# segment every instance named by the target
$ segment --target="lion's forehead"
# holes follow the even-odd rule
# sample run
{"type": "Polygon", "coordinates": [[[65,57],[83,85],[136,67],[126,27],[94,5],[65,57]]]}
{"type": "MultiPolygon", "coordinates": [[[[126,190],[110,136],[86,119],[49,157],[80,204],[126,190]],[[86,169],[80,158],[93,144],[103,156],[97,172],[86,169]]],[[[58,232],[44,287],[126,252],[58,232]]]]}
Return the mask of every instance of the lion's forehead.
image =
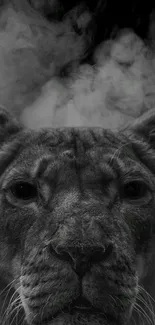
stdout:
{"type": "Polygon", "coordinates": [[[110,131],[111,130],[105,130],[101,128],[63,128],[61,129],[43,129],[39,131],[27,131],[25,134],[25,142],[24,146],[28,145],[31,147],[34,145],[42,146],[49,149],[53,150],[55,148],[74,148],[75,151],[80,154],[82,147],[86,151],[92,148],[99,147],[108,147],[119,146],[121,140],[123,142],[123,134],[120,135],[110,131]]]}
{"type": "Polygon", "coordinates": [[[51,130],[31,131],[26,133],[24,142],[22,138],[22,146],[20,150],[7,171],[7,178],[13,178],[18,175],[31,178],[43,178],[51,182],[56,178],[57,178],[59,184],[60,182],[68,185],[73,183],[76,185],[83,182],[83,183],[88,184],[94,181],[98,184],[101,179],[105,181],[116,179],[117,176],[130,170],[136,170],[136,165],[139,163],[134,159],[134,155],[131,151],[131,147],[125,137],[113,133],[109,131],[98,128],[79,129],[75,128],[67,128],[65,129],[55,129],[51,130]]]}
{"type": "MultiPolygon", "coordinates": [[[[22,138],[22,147],[10,167],[11,175],[17,170],[20,173],[27,171],[30,173],[30,176],[34,177],[46,174],[47,178],[51,174],[52,176],[62,169],[64,171],[64,175],[72,171],[85,175],[88,179],[91,174],[91,176],[99,177],[101,173],[105,173],[108,177],[114,176],[114,171],[117,166],[110,167],[110,161],[112,161],[119,156],[120,160],[120,153],[124,147],[127,154],[127,148],[125,144],[125,140],[117,135],[109,131],[101,129],[73,129],[67,129],[43,130],[39,132],[29,132],[26,136],[23,142],[22,138]]],[[[128,159],[127,155],[123,156],[123,161],[128,159]]]]}

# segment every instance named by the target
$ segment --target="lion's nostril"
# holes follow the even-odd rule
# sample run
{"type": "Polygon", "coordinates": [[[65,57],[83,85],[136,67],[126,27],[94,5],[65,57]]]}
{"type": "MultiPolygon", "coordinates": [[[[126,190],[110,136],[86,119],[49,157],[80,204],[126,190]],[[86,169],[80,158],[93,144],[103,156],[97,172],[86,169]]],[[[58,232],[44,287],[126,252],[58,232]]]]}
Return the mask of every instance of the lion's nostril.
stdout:
{"type": "Polygon", "coordinates": [[[113,250],[113,248],[112,244],[107,245],[104,249],[104,247],[98,247],[95,249],[94,250],[91,256],[91,261],[92,263],[96,263],[104,261],[109,257],[110,257],[113,250]]]}
{"type": "Polygon", "coordinates": [[[49,251],[51,255],[56,254],[58,258],[64,261],[68,261],[70,263],[72,262],[72,258],[68,251],[69,250],[63,247],[64,246],[59,245],[55,247],[52,246],[54,245],[49,245],[49,251]]]}
{"type": "Polygon", "coordinates": [[[66,251],[62,249],[59,249],[57,252],[58,255],[61,260],[63,260],[67,261],[71,263],[73,259],[71,255],[66,251]]]}

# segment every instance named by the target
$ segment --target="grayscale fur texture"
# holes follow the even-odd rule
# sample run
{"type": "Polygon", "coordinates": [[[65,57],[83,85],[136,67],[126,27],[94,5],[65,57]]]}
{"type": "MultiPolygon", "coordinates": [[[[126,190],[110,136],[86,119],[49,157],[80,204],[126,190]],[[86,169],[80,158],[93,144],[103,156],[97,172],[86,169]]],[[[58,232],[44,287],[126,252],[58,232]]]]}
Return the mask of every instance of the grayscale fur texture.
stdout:
{"type": "Polygon", "coordinates": [[[115,325],[128,324],[146,325],[155,323],[154,305],[155,293],[155,136],[155,115],[154,111],[144,115],[140,120],[118,132],[107,131],[102,128],[66,128],[34,130],[27,129],[18,123],[10,114],[1,108],[0,117],[0,290],[0,320],[1,325],[74,325],[115,325]],[[78,304],[78,299],[87,301],[87,306],[83,311],[78,304]]]}

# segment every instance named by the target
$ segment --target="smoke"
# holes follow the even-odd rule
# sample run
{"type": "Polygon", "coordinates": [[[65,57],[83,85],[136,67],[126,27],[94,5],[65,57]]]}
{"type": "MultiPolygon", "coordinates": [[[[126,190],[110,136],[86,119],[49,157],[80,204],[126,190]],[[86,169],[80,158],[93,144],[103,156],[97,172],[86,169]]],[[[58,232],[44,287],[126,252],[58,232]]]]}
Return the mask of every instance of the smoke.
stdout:
{"type": "Polygon", "coordinates": [[[84,7],[77,7],[67,14],[61,22],[48,22],[36,11],[32,9],[26,0],[9,0],[2,7],[0,18],[0,104],[8,108],[27,126],[31,128],[71,126],[102,126],[106,128],[116,129],[125,123],[133,120],[147,110],[155,106],[155,56],[153,50],[149,49],[131,30],[124,30],[114,41],[110,40],[100,45],[94,52],[94,65],[84,64],[79,65],[80,60],[84,58],[93,36],[86,30],[91,19],[91,13],[84,7]],[[68,68],[68,73],[64,76],[61,72],[68,68]]]}
{"type": "MultiPolygon", "coordinates": [[[[82,35],[78,35],[74,30],[74,25],[77,19],[80,15],[76,9],[66,16],[61,23],[48,23],[43,17],[32,10],[27,0],[9,0],[1,7],[0,20],[0,103],[19,114],[25,107],[37,99],[42,90],[42,86],[55,75],[59,74],[61,69],[70,63],[75,64],[83,57],[89,42],[89,37],[85,36],[84,30],[82,35]]],[[[89,19],[89,14],[83,10],[81,13],[86,19],[86,23],[89,19]]]]}

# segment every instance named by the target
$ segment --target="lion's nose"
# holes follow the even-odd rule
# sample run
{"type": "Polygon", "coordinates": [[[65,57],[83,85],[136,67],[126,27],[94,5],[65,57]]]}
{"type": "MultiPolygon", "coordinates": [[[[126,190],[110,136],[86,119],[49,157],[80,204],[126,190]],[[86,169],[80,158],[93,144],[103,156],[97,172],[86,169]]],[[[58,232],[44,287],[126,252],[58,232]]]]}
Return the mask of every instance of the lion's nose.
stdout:
{"type": "Polygon", "coordinates": [[[74,246],[74,247],[59,245],[53,249],[59,258],[70,263],[79,277],[83,277],[89,270],[93,264],[96,264],[104,261],[111,255],[113,248],[112,244],[110,244],[105,247],[101,246],[94,247],[86,246],[74,246]]]}

